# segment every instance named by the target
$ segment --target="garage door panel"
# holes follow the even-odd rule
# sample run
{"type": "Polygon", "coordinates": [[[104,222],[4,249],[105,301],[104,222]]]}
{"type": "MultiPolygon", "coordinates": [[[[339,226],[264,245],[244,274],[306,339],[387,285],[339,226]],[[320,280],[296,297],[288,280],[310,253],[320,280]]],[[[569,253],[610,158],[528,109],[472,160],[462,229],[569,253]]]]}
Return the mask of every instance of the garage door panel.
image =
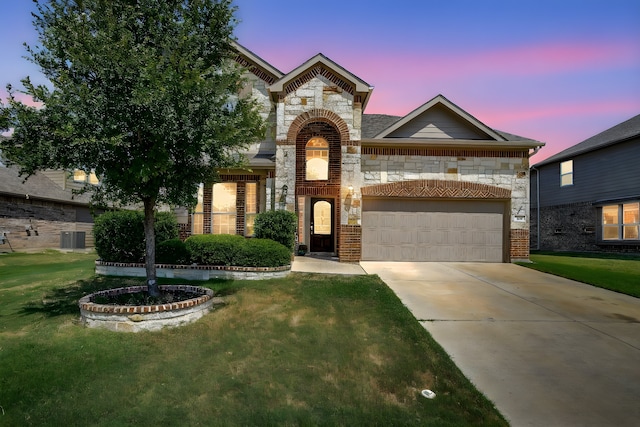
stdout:
{"type": "Polygon", "coordinates": [[[401,200],[395,203],[393,199],[377,200],[373,204],[365,199],[363,207],[362,222],[362,259],[367,260],[444,261],[476,261],[503,262],[504,215],[504,203],[490,203],[483,201],[446,202],[401,200]],[[393,210],[394,206],[403,210],[393,210]]]}

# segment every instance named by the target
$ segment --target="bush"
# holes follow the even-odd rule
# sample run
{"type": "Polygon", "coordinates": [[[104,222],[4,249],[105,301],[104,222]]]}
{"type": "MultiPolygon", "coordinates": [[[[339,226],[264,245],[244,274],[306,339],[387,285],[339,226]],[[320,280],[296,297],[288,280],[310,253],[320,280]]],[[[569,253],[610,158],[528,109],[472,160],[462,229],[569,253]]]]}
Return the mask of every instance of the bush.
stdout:
{"type": "Polygon", "coordinates": [[[274,267],[288,265],[291,261],[291,251],[283,245],[275,241],[268,239],[261,239],[256,238],[246,240],[239,253],[236,265],[251,267],[274,267]]]}
{"type": "MultiPolygon", "coordinates": [[[[139,211],[130,211],[124,210],[104,213],[95,219],[94,230],[95,247],[99,257],[104,261],[113,262],[126,262],[131,263],[144,261],[145,253],[144,218],[144,214],[139,211]]],[[[155,230],[156,234],[156,247],[163,241],[178,238],[178,225],[175,216],[168,212],[161,212],[156,214],[155,230]]]]}
{"type": "Polygon", "coordinates": [[[271,239],[285,246],[292,252],[294,248],[297,225],[297,216],[291,212],[283,210],[276,210],[261,213],[256,216],[254,225],[255,237],[259,239],[271,239]]]}
{"type": "Polygon", "coordinates": [[[249,267],[276,267],[290,264],[291,258],[291,253],[289,249],[280,243],[267,239],[247,239],[238,235],[195,235],[188,238],[185,242],[186,248],[191,255],[191,262],[204,265],[244,266],[249,267]]]}
{"type": "Polygon", "coordinates": [[[191,261],[190,253],[184,242],[179,239],[172,239],[161,242],[157,247],[156,254],[156,263],[163,264],[170,264],[185,265],[190,263],[191,261]]]}
{"type": "Polygon", "coordinates": [[[185,241],[186,246],[191,255],[191,261],[198,264],[209,265],[238,265],[234,263],[245,239],[242,235],[193,235],[185,241]]]}
{"type": "Polygon", "coordinates": [[[156,238],[156,248],[161,243],[169,240],[178,239],[179,237],[179,228],[175,214],[171,212],[157,212],[155,215],[155,222],[154,226],[156,238]]]}

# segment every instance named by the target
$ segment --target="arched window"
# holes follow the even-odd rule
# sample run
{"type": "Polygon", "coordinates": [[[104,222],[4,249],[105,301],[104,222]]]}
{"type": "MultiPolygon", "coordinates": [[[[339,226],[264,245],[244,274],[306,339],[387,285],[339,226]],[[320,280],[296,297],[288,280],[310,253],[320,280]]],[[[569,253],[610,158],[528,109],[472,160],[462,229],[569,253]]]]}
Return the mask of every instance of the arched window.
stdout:
{"type": "Polygon", "coordinates": [[[323,137],[313,137],[306,143],[306,180],[328,180],[329,164],[329,144],[323,137]]]}

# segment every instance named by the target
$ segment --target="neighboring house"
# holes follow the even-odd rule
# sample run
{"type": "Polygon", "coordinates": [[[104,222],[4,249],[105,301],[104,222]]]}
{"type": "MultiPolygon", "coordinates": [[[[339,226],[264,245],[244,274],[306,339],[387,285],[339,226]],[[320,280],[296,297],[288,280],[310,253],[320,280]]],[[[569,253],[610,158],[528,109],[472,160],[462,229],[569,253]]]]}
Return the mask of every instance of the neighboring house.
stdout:
{"type": "Polygon", "coordinates": [[[33,175],[26,180],[18,175],[18,169],[14,167],[5,167],[0,165],[0,251],[51,248],[59,248],[78,249],[93,246],[93,219],[89,208],[88,195],[74,195],[69,187],[77,187],[79,183],[66,182],[67,173],[60,171],[50,171],[33,175]],[[59,184],[50,179],[46,175],[59,178],[59,184]],[[63,189],[63,184],[68,189],[63,189]]]}
{"type": "Polygon", "coordinates": [[[318,54],[288,73],[283,73],[244,47],[237,45],[237,61],[249,70],[245,94],[251,93],[259,102],[269,128],[266,139],[252,146],[247,154],[248,164],[244,169],[219,171],[221,182],[201,185],[196,210],[184,220],[182,235],[215,233],[253,235],[253,221],[257,213],[273,209],[285,209],[298,214],[298,241],[311,251],[334,254],[342,261],[375,260],[458,261],[506,262],[529,258],[529,155],[543,143],[492,129],[441,95],[436,96],[404,117],[363,114],[373,90],[371,86],[322,54],[318,54]]]}
{"type": "Polygon", "coordinates": [[[531,243],[533,249],[563,251],[593,251],[640,252],[639,228],[640,224],[640,174],[638,170],[640,163],[640,114],[534,165],[531,172],[531,243]]]}

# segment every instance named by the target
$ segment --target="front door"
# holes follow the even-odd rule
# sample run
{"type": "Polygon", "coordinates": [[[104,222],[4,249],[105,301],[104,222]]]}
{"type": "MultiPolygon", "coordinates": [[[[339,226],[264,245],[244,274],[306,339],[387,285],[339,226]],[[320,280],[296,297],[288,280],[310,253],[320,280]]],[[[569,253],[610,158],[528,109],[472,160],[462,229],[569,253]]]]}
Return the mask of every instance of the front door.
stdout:
{"type": "Polygon", "coordinates": [[[334,200],[325,198],[311,198],[311,205],[310,240],[310,252],[334,252],[334,200]]]}

